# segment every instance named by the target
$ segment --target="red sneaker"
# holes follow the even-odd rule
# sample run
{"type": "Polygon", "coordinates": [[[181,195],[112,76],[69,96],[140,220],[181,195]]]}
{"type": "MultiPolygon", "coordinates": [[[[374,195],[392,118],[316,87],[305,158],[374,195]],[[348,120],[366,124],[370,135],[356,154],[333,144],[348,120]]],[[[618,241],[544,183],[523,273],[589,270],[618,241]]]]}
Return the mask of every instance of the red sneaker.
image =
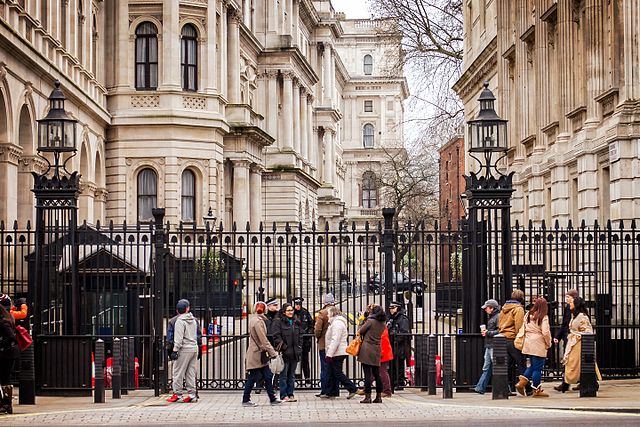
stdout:
{"type": "Polygon", "coordinates": [[[166,400],[171,403],[177,402],[180,398],[181,397],[174,393],[174,394],[166,400]]]}
{"type": "Polygon", "coordinates": [[[183,403],[189,403],[193,401],[191,400],[193,400],[191,396],[186,396],[180,401],[183,403]]]}

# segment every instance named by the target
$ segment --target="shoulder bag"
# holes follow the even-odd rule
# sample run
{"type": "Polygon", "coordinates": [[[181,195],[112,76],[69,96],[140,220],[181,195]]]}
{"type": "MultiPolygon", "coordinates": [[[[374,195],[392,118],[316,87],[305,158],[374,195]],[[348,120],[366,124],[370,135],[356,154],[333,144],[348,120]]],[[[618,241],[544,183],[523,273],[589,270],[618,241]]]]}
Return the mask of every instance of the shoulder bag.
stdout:
{"type": "Polygon", "coordinates": [[[353,356],[358,356],[362,343],[362,339],[360,335],[356,335],[356,336],[348,345],[346,349],[347,353],[353,356]]]}
{"type": "Polygon", "coordinates": [[[16,328],[16,340],[21,351],[23,351],[31,345],[33,341],[28,331],[22,326],[18,325],[16,328]]]}

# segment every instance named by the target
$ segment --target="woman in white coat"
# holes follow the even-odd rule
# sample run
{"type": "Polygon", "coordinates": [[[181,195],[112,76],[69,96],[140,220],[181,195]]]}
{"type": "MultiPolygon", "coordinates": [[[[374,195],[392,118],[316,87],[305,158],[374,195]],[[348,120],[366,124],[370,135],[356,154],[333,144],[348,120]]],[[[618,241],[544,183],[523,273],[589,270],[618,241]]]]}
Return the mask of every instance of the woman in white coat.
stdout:
{"type": "MultiPolygon", "coordinates": [[[[347,322],[346,318],[342,315],[338,307],[333,306],[328,309],[328,317],[329,325],[325,337],[326,343],[325,352],[326,350],[325,362],[327,363],[329,371],[329,385],[328,390],[339,390],[338,386],[341,384],[350,392],[346,399],[351,399],[356,395],[357,389],[356,385],[347,377],[343,371],[343,363],[347,356],[346,352],[348,335],[347,322]]],[[[326,396],[327,398],[340,396],[338,395],[332,396],[326,396]]]]}

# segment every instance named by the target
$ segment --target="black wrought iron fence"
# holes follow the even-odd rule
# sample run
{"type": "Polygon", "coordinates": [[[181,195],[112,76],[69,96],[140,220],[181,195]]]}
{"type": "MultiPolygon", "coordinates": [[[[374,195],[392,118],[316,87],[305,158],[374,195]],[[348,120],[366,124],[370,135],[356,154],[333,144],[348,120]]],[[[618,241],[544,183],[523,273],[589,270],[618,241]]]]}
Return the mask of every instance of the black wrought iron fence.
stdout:
{"type": "MultiPolygon", "coordinates": [[[[277,298],[281,304],[299,296],[312,315],[322,308],[322,296],[330,291],[349,320],[352,335],[356,331],[360,314],[371,301],[384,306],[392,299],[402,302],[411,322],[414,348],[418,336],[454,334],[454,368],[458,385],[469,384],[482,365],[482,356],[467,355],[482,347],[478,331],[464,330],[463,298],[471,291],[463,285],[463,274],[472,274],[465,264],[465,251],[473,244],[481,245],[482,265],[500,266],[503,254],[499,237],[505,235],[488,220],[481,230],[485,238],[469,238],[467,229],[457,230],[450,224],[341,224],[338,228],[284,224],[263,226],[256,230],[178,224],[155,227],[151,224],[95,226],[79,225],[72,240],[54,229],[40,249],[42,265],[35,265],[35,231],[0,226],[0,290],[15,297],[27,297],[34,316],[34,331],[41,336],[65,334],[64,322],[69,322],[69,292],[77,289],[77,331],[85,336],[135,336],[143,384],[150,385],[158,375],[167,376],[165,356],[154,337],[162,336],[179,298],[188,298],[202,327],[206,342],[198,378],[203,388],[237,389],[243,385],[248,319],[255,301],[277,298]],[[37,299],[34,293],[35,270],[44,269],[46,279],[37,299]],[[159,315],[154,314],[155,304],[159,304],[159,315]],[[73,265],[76,276],[68,273],[73,265]],[[74,276],[77,286],[71,286],[74,276]]],[[[574,287],[587,301],[597,330],[599,366],[606,377],[637,376],[640,372],[640,316],[639,303],[640,239],[634,222],[626,229],[624,224],[588,227],[512,227],[511,231],[513,287],[524,289],[527,299],[542,294],[550,301],[550,315],[554,329],[562,321],[564,293],[574,287]]],[[[487,274],[473,294],[501,298],[501,277],[487,267],[487,274]]],[[[319,374],[316,347],[311,348],[311,378],[300,377],[300,386],[318,386],[319,374]]],[[[547,376],[559,376],[562,346],[551,349],[547,376]]],[[[346,369],[353,377],[360,377],[358,365],[352,360],[346,369]]]]}

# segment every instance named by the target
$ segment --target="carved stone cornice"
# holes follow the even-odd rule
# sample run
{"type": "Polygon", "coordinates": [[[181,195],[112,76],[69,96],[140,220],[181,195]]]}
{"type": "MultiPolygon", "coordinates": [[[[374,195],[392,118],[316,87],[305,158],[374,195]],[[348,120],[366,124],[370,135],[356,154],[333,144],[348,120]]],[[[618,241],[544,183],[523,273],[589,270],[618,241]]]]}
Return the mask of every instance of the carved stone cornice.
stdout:
{"type": "Polygon", "coordinates": [[[19,164],[19,161],[23,151],[21,147],[14,144],[9,143],[0,144],[0,162],[6,162],[16,166],[19,164]]]}
{"type": "Polygon", "coordinates": [[[106,202],[108,192],[106,188],[97,188],[94,192],[94,199],[99,202],[106,202]]]}
{"type": "Polygon", "coordinates": [[[456,91],[461,99],[465,100],[479,88],[480,88],[483,82],[488,80],[491,75],[497,71],[497,36],[492,40],[465,71],[453,86],[454,91],[456,91]]]}

